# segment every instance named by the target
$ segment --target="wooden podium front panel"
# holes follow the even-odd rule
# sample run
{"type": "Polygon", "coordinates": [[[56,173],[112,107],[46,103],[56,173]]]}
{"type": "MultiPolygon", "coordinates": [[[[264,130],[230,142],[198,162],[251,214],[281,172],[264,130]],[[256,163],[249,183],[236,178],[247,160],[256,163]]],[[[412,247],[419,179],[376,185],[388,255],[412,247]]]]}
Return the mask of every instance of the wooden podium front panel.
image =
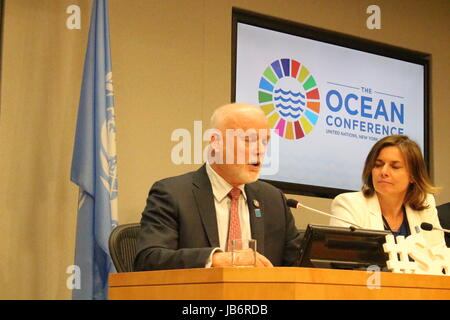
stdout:
{"type": "Polygon", "coordinates": [[[286,300],[293,299],[295,292],[292,276],[292,268],[271,268],[271,272],[267,272],[270,268],[214,268],[204,269],[192,269],[157,271],[111,274],[109,281],[109,299],[137,299],[180,300],[215,300],[236,299],[257,300],[266,299],[274,300],[279,299],[286,300]]]}
{"type": "Polygon", "coordinates": [[[370,289],[367,285],[369,279],[374,274],[361,271],[355,271],[324,269],[278,267],[276,268],[218,268],[173,270],[110,274],[109,299],[113,299],[202,300],[271,300],[320,299],[450,299],[450,277],[439,276],[396,274],[385,272],[379,273],[380,289],[370,289]]]}

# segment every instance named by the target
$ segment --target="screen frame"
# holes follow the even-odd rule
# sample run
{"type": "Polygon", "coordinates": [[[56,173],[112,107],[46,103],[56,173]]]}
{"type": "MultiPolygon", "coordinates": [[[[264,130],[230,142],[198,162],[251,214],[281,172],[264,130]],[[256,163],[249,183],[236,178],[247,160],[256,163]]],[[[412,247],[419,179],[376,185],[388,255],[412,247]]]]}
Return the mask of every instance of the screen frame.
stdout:
{"type": "MultiPolygon", "coordinates": [[[[423,156],[429,175],[431,171],[430,164],[430,127],[430,106],[429,102],[430,92],[430,84],[429,86],[431,56],[430,54],[403,48],[349,35],[283,19],[257,13],[239,8],[233,7],[232,13],[231,78],[231,101],[236,103],[237,47],[237,30],[238,23],[242,23],[305,38],[352,49],[422,65],[424,68],[424,121],[423,125],[424,133],[424,145],[423,156]]],[[[264,179],[261,180],[269,183],[280,189],[285,193],[325,198],[333,198],[342,193],[355,191],[353,190],[341,189],[329,187],[264,179]]]]}
{"type": "Polygon", "coordinates": [[[300,247],[298,261],[296,265],[300,267],[316,267],[312,261],[315,260],[318,262],[322,261],[330,266],[322,266],[319,268],[344,269],[354,269],[349,266],[355,267],[359,266],[364,268],[371,265],[377,265],[383,271],[388,271],[386,263],[390,256],[383,250],[383,245],[386,241],[386,236],[391,232],[384,230],[361,229],[352,227],[342,227],[323,225],[308,224],[300,247]],[[335,248],[327,248],[327,250],[337,250],[340,252],[348,252],[351,248],[356,252],[366,252],[363,247],[373,246],[375,242],[377,246],[377,261],[373,260],[355,261],[357,260],[345,260],[334,257],[333,259],[325,258],[320,259],[311,252],[314,242],[329,240],[335,236],[334,240],[346,245],[339,248],[335,242],[335,248]],[[323,236],[326,240],[317,240],[317,236],[323,236]],[[342,267],[332,267],[333,263],[335,265],[347,266],[346,268],[342,267]],[[367,241],[361,242],[360,238],[366,238],[367,241]],[[356,248],[359,243],[361,248],[356,248]]]}

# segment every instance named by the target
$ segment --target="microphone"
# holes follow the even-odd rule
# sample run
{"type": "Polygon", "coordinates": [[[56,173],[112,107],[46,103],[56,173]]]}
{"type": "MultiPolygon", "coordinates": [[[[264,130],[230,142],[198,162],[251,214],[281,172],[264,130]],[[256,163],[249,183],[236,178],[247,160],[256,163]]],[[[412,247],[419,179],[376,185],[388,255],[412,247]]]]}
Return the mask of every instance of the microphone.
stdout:
{"type": "Polygon", "coordinates": [[[442,229],[442,228],[435,227],[430,223],[429,223],[424,222],[420,225],[423,230],[427,231],[438,230],[446,233],[450,233],[450,230],[446,229],[442,229]]]}
{"type": "Polygon", "coordinates": [[[315,212],[344,222],[354,226],[349,228],[353,229],[351,228],[356,227],[361,229],[363,228],[353,222],[351,222],[347,220],[340,217],[335,216],[331,214],[323,212],[319,210],[308,207],[302,204],[296,200],[292,199],[287,199],[286,203],[287,203],[288,206],[292,208],[297,209],[301,207],[315,212]]]}

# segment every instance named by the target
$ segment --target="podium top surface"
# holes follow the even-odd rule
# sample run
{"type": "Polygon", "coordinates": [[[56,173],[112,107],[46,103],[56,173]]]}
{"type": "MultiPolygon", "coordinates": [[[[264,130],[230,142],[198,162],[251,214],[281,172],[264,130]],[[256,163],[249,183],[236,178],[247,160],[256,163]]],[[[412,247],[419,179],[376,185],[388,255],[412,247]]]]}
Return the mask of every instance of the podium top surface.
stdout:
{"type": "MultiPolygon", "coordinates": [[[[247,282],[258,283],[308,283],[323,284],[346,285],[366,285],[369,277],[375,272],[311,268],[285,267],[276,267],[272,268],[209,268],[168,270],[110,274],[109,287],[134,286],[139,286],[179,284],[233,283],[243,283],[247,282]]],[[[409,274],[402,274],[386,272],[380,272],[381,285],[385,287],[422,288],[450,289],[450,276],[444,276],[409,274]]]]}

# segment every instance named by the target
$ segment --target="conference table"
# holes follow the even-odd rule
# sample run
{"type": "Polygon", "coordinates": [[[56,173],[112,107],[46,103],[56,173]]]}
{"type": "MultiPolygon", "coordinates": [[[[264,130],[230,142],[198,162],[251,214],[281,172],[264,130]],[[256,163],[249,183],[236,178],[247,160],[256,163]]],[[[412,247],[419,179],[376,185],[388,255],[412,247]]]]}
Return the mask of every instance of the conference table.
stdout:
{"type": "Polygon", "coordinates": [[[290,267],[258,268],[229,268],[186,269],[109,274],[109,299],[114,300],[262,300],[331,300],[340,299],[389,300],[400,299],[404,300],[413,299],[425,300],[430,299],[446,300],[450,299],[450,276],[425,275],[330,269],[290,267]]]}

